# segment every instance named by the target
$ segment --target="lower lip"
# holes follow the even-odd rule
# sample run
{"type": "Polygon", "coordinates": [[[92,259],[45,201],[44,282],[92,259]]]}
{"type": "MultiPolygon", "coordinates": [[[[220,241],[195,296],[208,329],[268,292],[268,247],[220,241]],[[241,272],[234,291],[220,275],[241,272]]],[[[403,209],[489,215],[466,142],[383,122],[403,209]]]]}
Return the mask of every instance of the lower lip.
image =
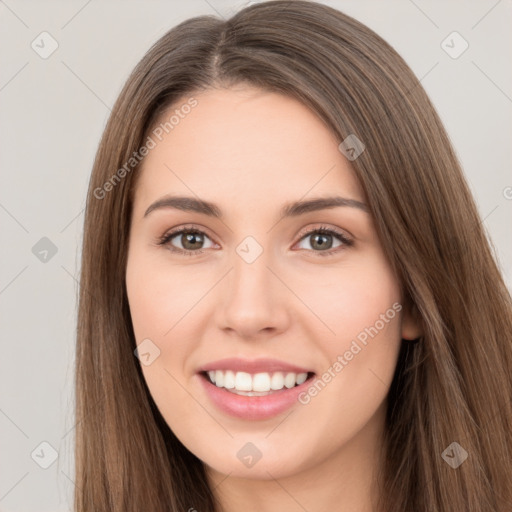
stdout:
{"type": "Polygon", "coordinates": [[[248,396],[238,395],[212,384],[203,374],[198,374],[206,392],[214,404],[223,412],[236,417],[247,420],[262,420],[274,417],[290,408],[293,404],[298,402],[298,395],[309,386],[314,376],[312,376],[303,383],[292,388],[285,388],[281,391],[277,391],[265,396],[256,396],[252,397],[248,396]]]}

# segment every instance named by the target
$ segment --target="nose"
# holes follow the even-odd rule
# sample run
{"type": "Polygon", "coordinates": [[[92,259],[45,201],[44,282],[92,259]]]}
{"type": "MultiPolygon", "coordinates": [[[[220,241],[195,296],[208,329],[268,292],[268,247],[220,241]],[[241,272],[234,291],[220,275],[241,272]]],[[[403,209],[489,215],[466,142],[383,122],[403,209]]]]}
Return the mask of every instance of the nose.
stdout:
{"type": "Polygon", "coordinates": [[[290,307],[286,307],[286,301],[290,299],[290,293],[276,276],[270,259],[265,251],[253,262],[249,263],[235,253],[233,257],[231,270],[224,278],[222,284],[222,291],[217,308],[217,325],[223,330],[232,334],[236,333],[237,337],[249,340],[253,340],[272,337],[287,329],[290,319],[290,307]]]}

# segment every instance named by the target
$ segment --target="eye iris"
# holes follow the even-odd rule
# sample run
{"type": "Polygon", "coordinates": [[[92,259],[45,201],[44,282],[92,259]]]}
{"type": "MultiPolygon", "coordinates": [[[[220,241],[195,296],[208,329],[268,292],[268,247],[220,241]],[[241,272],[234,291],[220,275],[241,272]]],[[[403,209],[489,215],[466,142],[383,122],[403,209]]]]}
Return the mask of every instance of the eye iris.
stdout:
{"type": "Polygon", "coordinates": [[[184,249],[189,250],[197,249],[198,247],[199,246],[193,244],[199,244],[203,243],[203,237],[201,234],[197,233],[187,233],[182,235],[182,245],[184,249]]]}
{"type": "Polygon", "coordinates": [[[311,235],[312,240],[311,247],[313,248],[324,249],[328,249],[332,247],[332,235],[322,234],[323,233],[319,233],[311,235]]]}

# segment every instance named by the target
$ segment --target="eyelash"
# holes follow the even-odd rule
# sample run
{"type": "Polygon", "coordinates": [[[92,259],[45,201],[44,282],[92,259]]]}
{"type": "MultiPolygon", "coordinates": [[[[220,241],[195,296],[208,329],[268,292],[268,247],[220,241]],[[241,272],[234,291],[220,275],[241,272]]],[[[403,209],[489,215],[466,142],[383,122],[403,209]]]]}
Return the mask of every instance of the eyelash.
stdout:
{"type": "MultiPolygon", "coordinates": [[[[331,235],[339,239],[343,245],[334,249],[334,250],[321,251],[307,250],[315,253],[319,256],[326,257],[336,255],[340,250],[353,245],[353,241],[341,232],[334,229],[323,226],[311,229],[304,233],[299,240],[299,242],[305,238],[313,234],[322,234],[331,235]]],[[[178,235],[183,234],[197,234],[204,235],[210,238],[206,233],[198,229],[191,227],[184,227],[165,234],[161,237],[158,238],[157,244],[162,246],[169,245],[169,251],[189,256],[194,256],[205,253],[204,249],[192,251],[189,250],[176,248],[169,244],[172,239],[178,235]]]]}

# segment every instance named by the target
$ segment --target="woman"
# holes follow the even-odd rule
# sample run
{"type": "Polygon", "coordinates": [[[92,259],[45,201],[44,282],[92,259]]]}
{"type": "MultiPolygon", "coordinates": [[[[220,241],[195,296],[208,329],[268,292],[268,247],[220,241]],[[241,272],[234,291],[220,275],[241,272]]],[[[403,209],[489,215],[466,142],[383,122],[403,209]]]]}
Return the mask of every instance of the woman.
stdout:
{"type": "Polygon", "coordinates": [[[248,7],[226,21],[204,16],[185,21],[162,37],[137,65],[116,102],[98,150],[91,178],[85,219],[77,348],[76,510],[243,510],[450,511],[506,512],[512,508],[512,329],[511,300],[492,254],[473,201],[445,131],[424,90],[400,56],[369,28],[332,8],[312,2],[278,0],[248,7]]]}

